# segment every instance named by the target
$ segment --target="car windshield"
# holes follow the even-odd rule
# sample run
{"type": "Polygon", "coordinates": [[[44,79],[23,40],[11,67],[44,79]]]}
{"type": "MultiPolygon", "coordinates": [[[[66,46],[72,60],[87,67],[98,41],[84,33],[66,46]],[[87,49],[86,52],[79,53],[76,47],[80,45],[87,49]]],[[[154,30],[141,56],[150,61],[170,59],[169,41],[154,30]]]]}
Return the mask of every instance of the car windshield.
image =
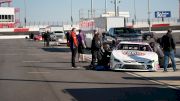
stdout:
{"type": "Polygon", "coordinates": [[[65,35],[63,31],[56,31],[52,34],[57,36],[61,36],[65,35]]]}
{"type": "Polygon", "coordinates": [[[136,31],[134,29],[130,28],[115,28],[115,34],[119,34],[128,33],[136,33],[136,31]]]}
{"type": "Polygon", "coordinates": [[[56,31],[53,33],[64,33],[61,31],[56,31]]]}
{"type": "Polygon", "coordinates": [[[132,50],[145,51],[152,51],[151,47],[149,45],[135,44],[121,44],[118,46],[118,50],[132,50]]]}

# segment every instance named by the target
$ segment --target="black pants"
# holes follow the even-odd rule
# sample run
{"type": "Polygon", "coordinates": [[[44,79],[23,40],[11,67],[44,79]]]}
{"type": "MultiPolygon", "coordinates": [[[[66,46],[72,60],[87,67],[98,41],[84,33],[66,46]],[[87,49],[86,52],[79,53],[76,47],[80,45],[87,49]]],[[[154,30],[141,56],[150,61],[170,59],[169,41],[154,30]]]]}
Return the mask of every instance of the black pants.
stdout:
{"type": "Polygon", "coordinates": [[[93,67],[94,69],[96,61],[100,59],[98,59],[98,53],[100,52],[96,51],[92,51],[92,59],[91,64],[93,67]]]}
{"type": "Polygon", "coordinates": [[[77,48],[73,48],[72,50],[71,48],[72,54],[71,60],[72,66],[72,67],[76,67],[75,62],[76,56],[78,49],[77,48]]]}
{"type": "Polygon", "coordinates": [[[47,40],[46,42],[46,46],[49,47],[49,44],[50,40],[47,40]]]}

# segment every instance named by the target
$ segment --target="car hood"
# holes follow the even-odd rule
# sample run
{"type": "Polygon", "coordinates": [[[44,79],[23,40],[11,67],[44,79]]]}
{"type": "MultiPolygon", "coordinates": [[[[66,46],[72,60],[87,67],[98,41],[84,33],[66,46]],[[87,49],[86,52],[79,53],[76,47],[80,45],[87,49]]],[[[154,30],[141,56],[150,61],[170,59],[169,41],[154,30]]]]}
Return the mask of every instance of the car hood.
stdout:
{"type": "Polygon", "coordinates": [[[145,61],[154,60],[158,60],[158,55],[154,52],[139,51],[131,50],[114,50],[112,53],[112,54],[114,57],[115,58],[119,60],[126,60],[130,61],[128,60],[132,61],[136,60],[137,61],[145,61]]]}

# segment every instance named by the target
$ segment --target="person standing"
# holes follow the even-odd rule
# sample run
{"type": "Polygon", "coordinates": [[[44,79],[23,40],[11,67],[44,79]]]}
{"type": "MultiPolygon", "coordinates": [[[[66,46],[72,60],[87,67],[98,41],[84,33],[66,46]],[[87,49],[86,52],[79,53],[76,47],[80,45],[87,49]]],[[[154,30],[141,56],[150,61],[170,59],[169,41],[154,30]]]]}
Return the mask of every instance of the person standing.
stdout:
{"type": "Polygon", "coordinates": [[[71,60],[72,66],[72,68],[77,68],[75,64],[75,60],[78,49],[78,42],[76,34],[76,30],[74,27],[71,32],[70,39],[70,46],[72,54],[71,60]]]}
{"type": "Polygon", "coordinates": [[[30,39],[34,40],[32,39],[34,39],[34,34],[32,33],[30,33],[30,39]]]}
{"type": "Polygon", "coordinates": [[[46,34],[47,34],[47,40],[46,38],[47,43],[46,41],[46,46],[49,47],[50,39],[50,32],[48,30],[46,34]]]}
{"type": "Polygon", "coordinates": [[[155,33],[151,33],[150,38],[148,42],[150,43],[155,42],[153,43],[157,43],[157,38],[155,37],[155,33]]]}
{"type": "Polygon", "coordinates": [[[95,69],[95,65],[96,61],[100,60],[101,56],[100,58],[100,53],[102,45],[101,40],[99,34],[100,33],[95,33],[94,37],[93,38],[91,48],[92,58],[91,65],[91,69],[95,69]]]}
{"type": "Polygon", "coordinates": [[[161,68],[163,68],[164,60],[164,54],[162,50],[160,45],[159,44],[159,43],[158,43],[153,42],[149,43],[154,52],[156,52],[158,56],[159,64],[161,68]]]}
{"type": "Polygon", "coordinates": [[[49,47],[50,35],[49,31],[46,31],[48,32],[44,33],[43,38],[44,36],[44,46],[45,46],[49,47]]]}
{"type": "Polygon", "coordinates": [[[85,61],[84,56],[84,49],[86,48],[85,39],[85,34],[81,31],[83,30],[79,30],[78,39],[78,58],[79,62],[84,62],[85,61]]]}
{"type": "Polygon", "coordinates": [[[106,33],[104,31],[102,34],[102,41],[103,43],[107,42],[107,40],[106,33]]]}
{"type": "Polygon", "coordinates": [[[67,45],[69,48],[70,46],[70,39],[71,31],[69,31],[67,32],[66,33],[67,45]]]}
{"type": "Polygon", "coordinates": [[[176,71],[176,63],[174,57],[175,59],[176,48],[176,44],[174,38],[173,39],[171,32],[172,34],[172,30],[170,28],[167,32],[167,34],[162,37],[162,46],[164,53],[164,63],[163,68],[164,66],[164,72],[167,72],[168,62],[169,64],[169,58],[170,58],[172,62],[173,70],[176,71]]]}
{"type": "Polygon", "coordinates": [[[44,42],[44,47],[46,47],[47,39],[47,31],[43,34],[44,42]]]}

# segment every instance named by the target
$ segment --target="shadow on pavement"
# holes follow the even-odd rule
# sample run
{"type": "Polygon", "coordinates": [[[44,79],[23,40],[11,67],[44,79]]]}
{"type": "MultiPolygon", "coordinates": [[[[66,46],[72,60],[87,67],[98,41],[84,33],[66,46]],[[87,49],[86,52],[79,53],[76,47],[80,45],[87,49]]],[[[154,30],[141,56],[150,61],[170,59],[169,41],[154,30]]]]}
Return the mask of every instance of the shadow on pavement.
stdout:
{"type": "Polygon", "coordinates": [[[50,66],[52,67],[48,66],[50,67],[44,66],[24,66],[22,67],[35,68],[42,69],[55,70],[59,70],[66,71],[64,70],[69,71],[70,71],[74,70],[72,71],[77,70],[82,70],[80,71],[86,70],[82,67],[83,68],[77,68],[79,69],[67,67],[66,68],[64,67],[56,67],[50,66]]]}
{"type": "Polygon", "coordinates": [[[120,85],[118,86],[122,85],[131,86],[129,85],[135,86],[136,85],[151,86],[159,86],[159,84],[151,84],[137,83],[130,83],[128,82],[124,83],[120,82],[122,83],[118,82],[95,82],[91,81],[93,82],[78,81],[77,80],[75,81],[67,81],[53,80],[46,80],[32,79],[16,79],[12,78],[14,79],[4,78],[0,78],[0,81],[7,81],[22,82],[29,82],[33,83],[31,82],[38,83],[59,83],[64,84],[62,83],[67,84],[93,84],[98,85],[96,84],[103,85],[120,85]]]}
{"type": "Polygon", "coordinates": [[[53,48],[41,48],[45,51],[50,52],[70,52],[72,51],[68,48],[55,48],[51,47],[53,48]]]}
{"type": "Polygon", "coordinates": [[[124,87],[122,88],[91,88],[73,89],[66,89],[65,91],[70,94],[75,98],[74,101],[180,101],[180,90],[176,90],[168,88],[149,87],[130,87],[124,88],[124,87]]]}

